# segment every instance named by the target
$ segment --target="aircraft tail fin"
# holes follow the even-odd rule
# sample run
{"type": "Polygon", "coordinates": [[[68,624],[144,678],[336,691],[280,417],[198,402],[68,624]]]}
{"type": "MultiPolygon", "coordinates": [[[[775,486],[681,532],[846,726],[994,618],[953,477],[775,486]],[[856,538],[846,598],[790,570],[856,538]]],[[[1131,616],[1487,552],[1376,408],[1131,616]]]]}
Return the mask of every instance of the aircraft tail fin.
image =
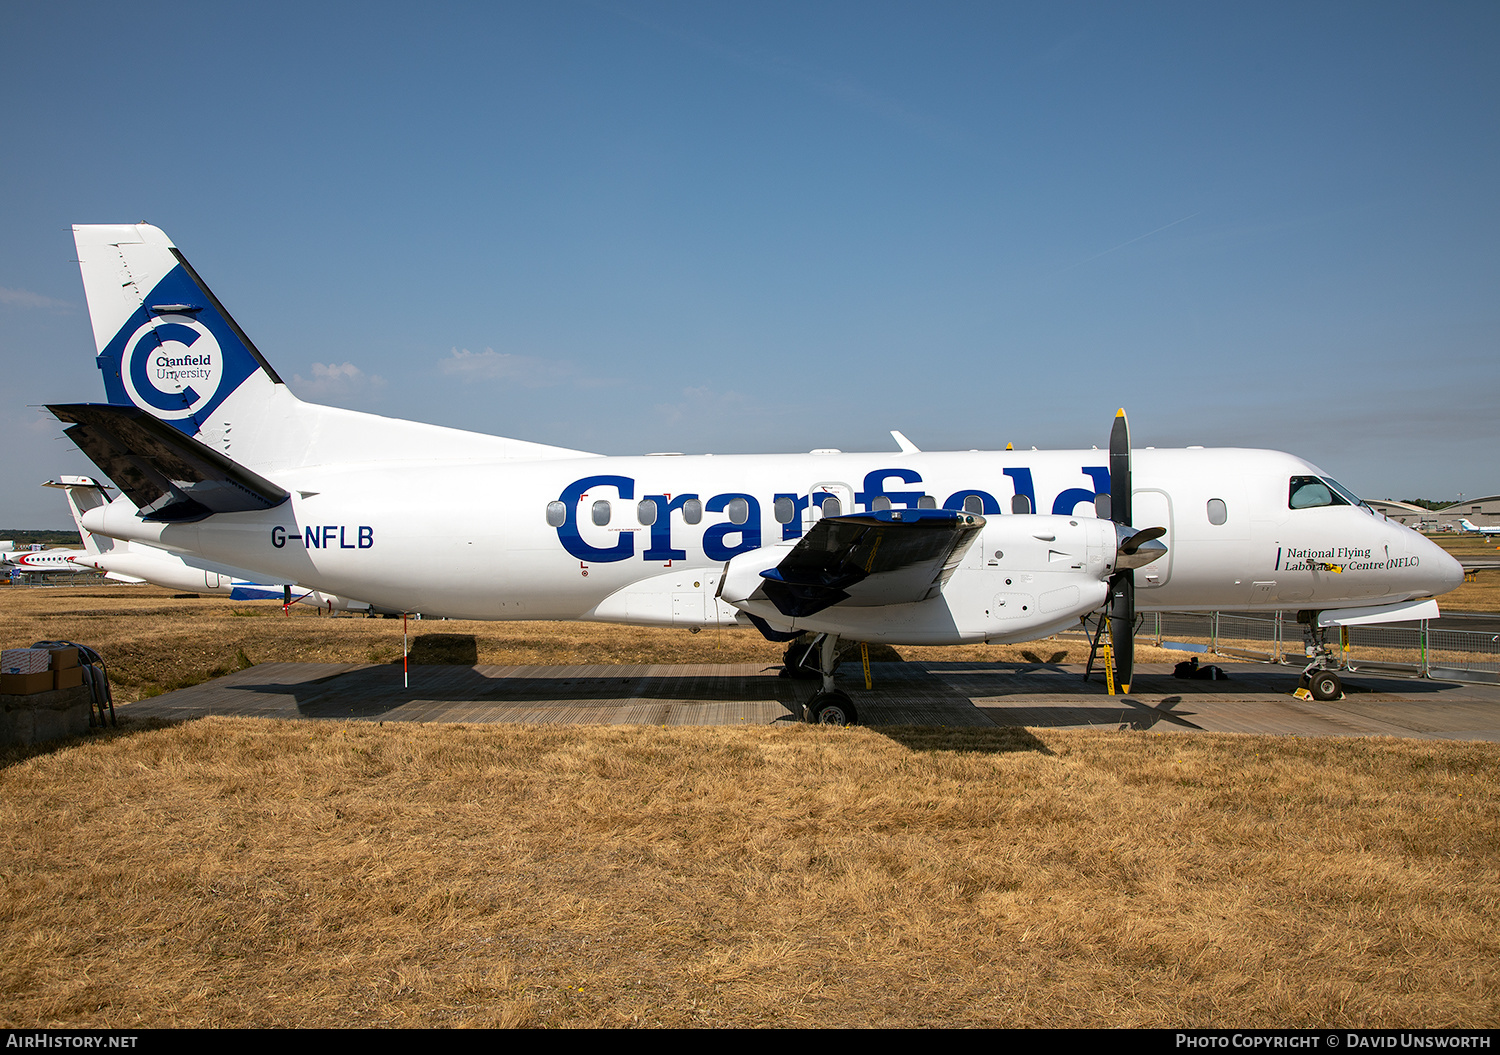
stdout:
{"type": "Polygon", "coordinates": [[[73,476],[61,476],[57,480],[45,482],[43,486],[63,490],[86,554],[97,554],[128,545],[105,536],[96,536],[83,527],[83,514],[92,509],[107,504],[110,500],[107,489],[101,484],[89,477],[73,476]]]}
{"type": "Polygon", "coordinates": [[[280,378],[166,235],[151,225],[75,225],[74,234],[97,351],[96,362],[102,373],[109,402],[137,406],[190,436],[196,434],[229,396],[257,374],[262,384],[281,384],[280,378]]]}
{"type": "Polygon", "coordinates": [[[148,224],[128,225],[75,225],[74,234],[97,350],[96,358],[110,404],[134,407],[259,473],[311,465],[468,459],[478,461],[587,457],[587,452],[484,435],[303,402],[296,397],[164,232],[148,224]]]}

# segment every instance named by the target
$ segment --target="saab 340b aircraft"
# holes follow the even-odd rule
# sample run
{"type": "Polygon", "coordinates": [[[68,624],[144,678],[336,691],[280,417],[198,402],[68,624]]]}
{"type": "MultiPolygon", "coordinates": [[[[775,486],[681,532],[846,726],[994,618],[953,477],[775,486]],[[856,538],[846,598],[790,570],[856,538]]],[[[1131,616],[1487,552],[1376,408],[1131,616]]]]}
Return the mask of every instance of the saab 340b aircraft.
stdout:
{"type": "Polygon", "coordinates": [[[1129,690],[1137,610],[1304,610],[1316,635],[1336,614],[1375,619],[1436,615],[1430,599],[1462,582],[1460,565],[1422,535],[1375,514],[1320,469],[1292,455],[1259,449],[1131,450],[1123,411],[1117,416],[1108,451],[923,452],[896,433],[899,453],[611,457],[304,403],[290,389],[162,231],[145,224],[76,226],[74,232],[108,403],[50,406],[84,452],[125,494],[83,515],[85,529],[400,610],[478,619],[581,619],[663,626],[750,625],[777,642],[811,634],[823,686],[807,710],[811,721],[853,722],[854,707],[832,678],[840,641],[928,644],[1025,641],[1049,636],[1097,609],[1108,613],[1120,683],[1129,690]]]}

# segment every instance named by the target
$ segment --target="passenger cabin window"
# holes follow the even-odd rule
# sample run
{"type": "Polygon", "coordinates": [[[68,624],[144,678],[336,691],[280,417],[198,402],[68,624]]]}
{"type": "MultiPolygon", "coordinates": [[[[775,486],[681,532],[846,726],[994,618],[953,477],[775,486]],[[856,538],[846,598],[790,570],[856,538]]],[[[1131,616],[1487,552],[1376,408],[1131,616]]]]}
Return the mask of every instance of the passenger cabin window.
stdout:
{"type": "Polygon", "coordinates": [[[561,527],[566,521],[566,507],[562,501],[551,501],[546,508],[546,523],[551,527],[561,527]]]}
{"type": "Polygon", "coordinates": [[[777,523],[785,525],[789,523],[794,519],[796,511],[796,505],[793,498],[786,496],[776,498],[774,505],[774,517],[777,523]]]}
{"type": "Polygon", "coordinates": [[[935,496],[923,494],[918,501],[918,509],[937,509],[936,499],[935,496]]]}
{"type": "Polygon", "coordinates": [[[871,511],[874,512],[888,510],[892,508],[893,504],[891,499],[887,496],[878,496],[871,504],[871,511]]]}
{"type": "Polygon", "coordinates": [[[638,522],[645,527],[654,524],[659,514],[658,506],[655,499],[648,498],[639,501],[637,509],[638,522]]]}
{"type": "Polygon", "coordinates": [[[1030,499],[1025,494],[1016,494],[1012,496],[1011,505],[1011,510],[1013,514],[1030,514],[1032,510],[1030,499]]]}
{"type": "Polygon", "coordinates": [[[749,520],[749,509],[748,500],[741,498],[735,498],[728,503],[727,510],[730,522],[735,525],[743,525],[749,520]]]}
{"type": "Polygon", "coordinates": [[[693,498],[685,501],[682,508],[684,522],[690,525],[695,525],[701,522],[703,514],[703,507],[700,499],[693,498]]]}
{"type": "Polygon", "coordinates": [[[971,494],[965,497],[963,504],[963,509],[966,513],[975,514],[983,514],[983,500],[980,496],[971,494]]]}
{"type": "Polygon", "coordinates": [[[838,497],[834,496],[829,496],[823,500],[820,506],[823,516],[828,517],[835,517],[841,515],[841,503],[838,497]]]}
{"type": "Polygon", "coordinates": [[[1102,494],[1096,494],[1094,502],[1095,514],[1098,519],[1107,520],[1111,519],[1112,503],[1112,496],[1107,493],[1102,494]]]}
{"type": "Polygon", "coordinates": [[[610,502],[607,500],[598,500],[593,503],[592,508],[592,521],[597,526],[605,526],[609,524],[611,516],[610,502]]]}
{"type": "Polygon", "coordinates": [[[1207,501],[1207,513],[1209,522],[1213,525],[1224,525],[1227,520],[1227,507],[1223,500],[1215,498],[1207,501]]]}

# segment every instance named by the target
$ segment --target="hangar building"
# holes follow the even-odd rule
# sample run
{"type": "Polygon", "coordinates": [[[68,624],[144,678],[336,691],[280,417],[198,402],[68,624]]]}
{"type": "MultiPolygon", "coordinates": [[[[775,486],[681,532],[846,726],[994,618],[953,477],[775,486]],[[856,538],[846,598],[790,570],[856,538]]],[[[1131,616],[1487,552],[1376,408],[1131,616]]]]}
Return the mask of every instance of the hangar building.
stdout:
{"type": "Polygon", "coordinates": [[[1458,520],[1461,516],[1478,526],[1489,526],[1500,525],[1500,494],[1466,499],[1443,508],[1437,511],[1444,523],[1452,522],[1455,531],[1459,529],[1458,520]]]}
{"type": "Polygon", "coordinates": [[[1420,531],[1437,531],[1439,523],[1439,513],[1409,503],[1388,499],[1384,500],[1366,499],[1365,504],[1392,520],[1420,531]]]}

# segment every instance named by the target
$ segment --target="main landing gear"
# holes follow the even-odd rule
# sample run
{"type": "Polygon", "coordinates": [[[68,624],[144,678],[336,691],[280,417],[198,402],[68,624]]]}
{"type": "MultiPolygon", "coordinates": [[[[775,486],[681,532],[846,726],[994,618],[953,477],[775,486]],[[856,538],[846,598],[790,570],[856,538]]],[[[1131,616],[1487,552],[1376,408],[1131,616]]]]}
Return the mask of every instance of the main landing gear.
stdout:
{"type": "Polygon", "coordinates": [[[1299,679],[1299,691],[1306,691],[1315,700],[1325,702],[1341,699],[1343,695],[1342,683],[1338,672],[1339,664],[1332,647],[1326,640],[1326,628],[1318,625],[1318,611],[1303,610],[1298,613],[1297,619],[1304,627],[1304,652],[1310,661],[1304,669],[1299,679]]]}
{"type": "Polygon", "coordinates": [[[788,648],[784,657],[784,672],[790,677],[820,677],[822,684],[821,688],[804,707],[804,720],[810,723],[843,726],[858,724],[857,712],[849,696],[835,687],[834,674],[839,662],[838,636],[829,634],[819,634],[809,643],[793,642],[788,648]]]}

